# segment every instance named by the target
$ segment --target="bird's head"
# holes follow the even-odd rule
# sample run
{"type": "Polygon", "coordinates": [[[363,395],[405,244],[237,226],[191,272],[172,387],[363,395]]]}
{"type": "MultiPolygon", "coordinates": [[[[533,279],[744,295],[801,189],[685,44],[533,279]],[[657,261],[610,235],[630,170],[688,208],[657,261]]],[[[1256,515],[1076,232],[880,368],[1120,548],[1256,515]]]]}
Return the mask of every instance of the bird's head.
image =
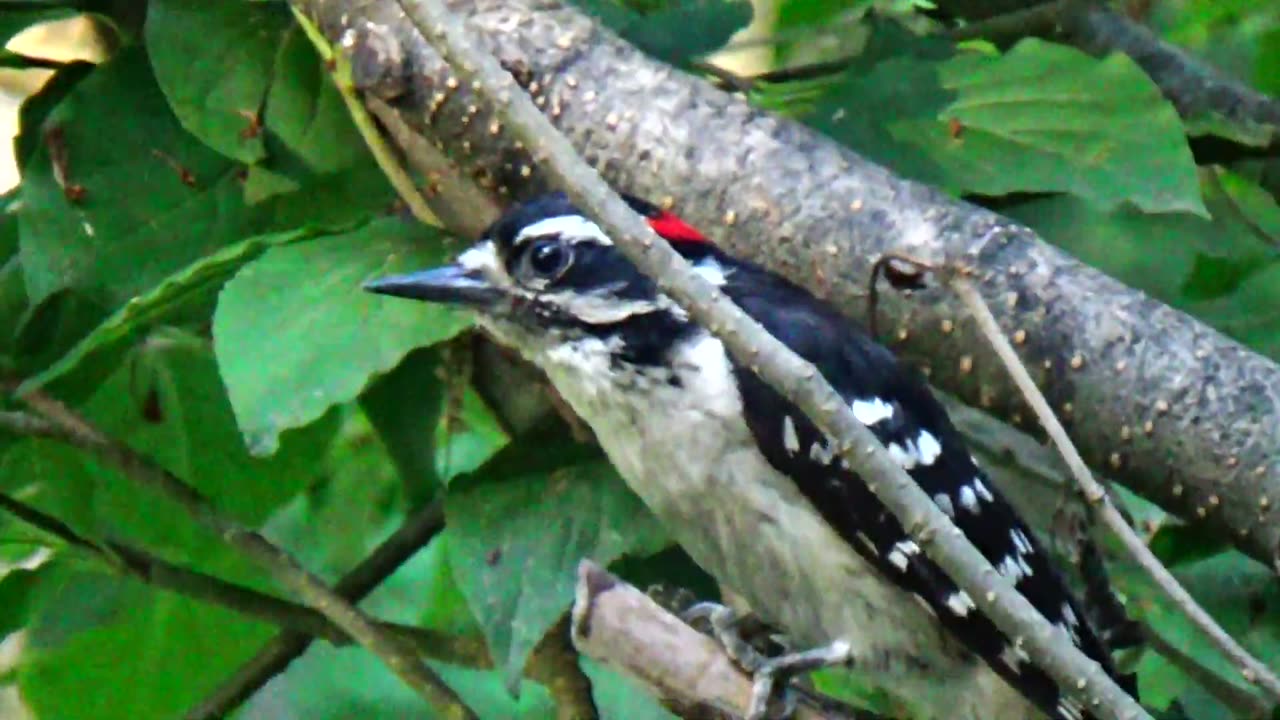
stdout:
{"type": "MultiPolygon", "coordinates": [[[[527,352],[580,337],[616,337],[625,327],[650,326],[656,330],[687,322],[683,312],[646,277],[616,247],[598,225],[583,215],[563,194],[555,192],[512,207],[484,233],[480,241],[457,257],[453,264],[429,270],[374,280],[365,285],[367,291],[463,307],[476,311],[480,324],[505,343],[527,352]]],[[[700,233],[670,213],[644,201],[627,196],[628,203],[647,220],[651,227],[689,259],[709,279],[723,283],[725,271],[721,256],[700,233]]]]}

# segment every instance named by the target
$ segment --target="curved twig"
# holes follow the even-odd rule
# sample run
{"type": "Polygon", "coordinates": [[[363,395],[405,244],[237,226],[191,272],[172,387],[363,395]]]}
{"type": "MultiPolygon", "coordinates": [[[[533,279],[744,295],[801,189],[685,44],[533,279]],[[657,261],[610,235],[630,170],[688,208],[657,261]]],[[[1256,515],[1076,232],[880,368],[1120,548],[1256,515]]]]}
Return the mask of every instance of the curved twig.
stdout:
{"type": "Polygon", "coordinates": [[[948,286],[961,298],[1065,461],[1096,518],[1118,538],[1126,551],[1162,591],[1221,652],[1240,668],[1243,679],[1260,687],[1276,700],[1280,700],[1280,679],[1238,643],[1203,609],[1134,532],[1110,499],[1105,488],[1096,480],[1003,333],[990,310],[970,281],[957,271],[947,277],[948,286]]]}
{"type": "MultiPolygon", "coordinates": [[[[184,716],[188,720],[211,720],[224,717],[244,702],[274,677],[282,672],[310,646],[313,637],[304,633],[285,631],[273,638],[207,696],[191,707],[184,716]]],[[[424,507],[405,519],[399,528],[361,562],[335,583],[333,591],[355,604],[360,601],[436,535],[443,527],[443,505],[437,501],[424,507]]]]}

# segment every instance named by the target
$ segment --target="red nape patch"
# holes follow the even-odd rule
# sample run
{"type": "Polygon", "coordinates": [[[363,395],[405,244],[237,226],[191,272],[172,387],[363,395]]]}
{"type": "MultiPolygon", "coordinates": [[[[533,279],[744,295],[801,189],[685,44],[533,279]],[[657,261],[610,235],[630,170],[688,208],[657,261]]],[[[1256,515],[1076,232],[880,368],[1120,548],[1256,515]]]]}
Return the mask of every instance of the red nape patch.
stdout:
{"type": "Polygon", "coordinates": [[[667,211],[659,211],[654,215],[646,218],[652,229],[660,236],[669,241],[676,242],[680,241],[691,242],[708,242],[707,238],[694,228],[672,213],[667,211]]]}

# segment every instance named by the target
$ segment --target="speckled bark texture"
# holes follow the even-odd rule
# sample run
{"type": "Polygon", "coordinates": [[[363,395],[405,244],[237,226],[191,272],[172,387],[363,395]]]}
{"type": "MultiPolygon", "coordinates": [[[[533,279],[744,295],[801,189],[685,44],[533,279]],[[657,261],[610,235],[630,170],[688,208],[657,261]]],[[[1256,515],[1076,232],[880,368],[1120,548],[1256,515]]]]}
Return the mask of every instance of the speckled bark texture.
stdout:
{"type": "MultiPolygon", "coordinates": [[[[671,204],[723,246],[775,269],[829,298],[853,318],[865,318],[865,290],[870,264],[884,252],[898,252],[936,263],[957,262],[973,268],[978,285],[1088,460],[1131,487],[1186,518],[1207,522],[1259,559],[1272,563],[1280,535],[1272,502],[1280,501],[1280,368],[1213,330],[1083,265],[1041,241],[1026,227],[896,176],[799,124],[771,116],[636,51],[561,3],[530,0],[479,0],[452,4],[580,152],[619,188],[671,204]]],[[[516,143],[403,18],[394,0],[298,0],[298,4],[353,58],[357,83],[403,115],[406,125],[438,145],[470,175],[502,195],[525,196],[546,187],[538,172],[537,151],[516,143]]],[[[879,311],[886,342],[928,370],[934,383],[1019,425],[1030,420],[1018,396],[954,299],[939,289],[904,296],[888,291],[879,311]]]]}

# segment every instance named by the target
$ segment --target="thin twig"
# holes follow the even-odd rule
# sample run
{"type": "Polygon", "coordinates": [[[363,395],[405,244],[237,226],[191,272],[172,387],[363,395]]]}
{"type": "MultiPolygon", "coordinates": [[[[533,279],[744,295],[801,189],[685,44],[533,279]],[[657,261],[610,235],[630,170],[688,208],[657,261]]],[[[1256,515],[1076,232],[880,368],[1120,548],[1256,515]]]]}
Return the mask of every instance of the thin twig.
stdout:
{"type": "MultiPolygon", "coordinates": [[[[309,647],[313,639],[310,634],[286,631],[269,640],[252,658],[242,665],[207,696],[195,704],[184,716],[188,720],[211,720],[224,717],[244,702],[274,677],[282,672],[309,647]]],[[[437,501],[424,507],[407,518],[396,531],[334,585],[333,591],[354,603],[362,599],[435,536],[443,526],[443,505],[437,501]]]]}
{"type": "Polygon", "coordinates": [[[60,539],[68,545],[81,549],[106,558],[106,554],[101,546],[79,534],[63,521],[17,499],[6,494],[0,493],[0,508],[22,521],[60,539]]]}
{"type": "Polygon", "coordinates": [[[1035,413],[1077,482],[1085,498],[1102,524],[1112,531],[1135,561],[1167,596],[1208,638],[1213,645],[1240,668],[1243,679],[1262,688],[1273,698],[1280,700],[1280,679],[1268,668],[1252,656],[1215,622],[1154,555],[1128,524],[1110,499],[1104,487],[1095,479],[997,323],[985,302],[971,283],[959,273],[952,273],[947,282],[975,319],[980,329],[1005,366],[1024,398],[1035,413]]]}
{"type": "Polygon", "coordinates": [[[590,679],[581,668],[579,655],[571,640],[571,613],[567,611],[547,632],[530,655],[524,669],[524,674],[546,687],[555,703],[557,720],[596,720],[600,715],[595,703],[590,679]]]}
{"type": "Polygon", "coordinates": [[[21,411],[0,411],[0,429],[6,430],[16,435],[28,437],[38,437],[55,438],[63,435],[55,425],[37,416],[21,411]]]}
{"type": "Polygon", "coordinates": [[[382,136],[351,81],[348,62],[343,55],[333,53],[324,36],[296,6],[289,4],[296,20],[319,54],[324,65],[329,67],[333,82],[344,102],[356,128],[385,176],[414,216],[422,223],[437,226],[441,224],[426,202],[413,179],[401,163],[395,152],[382,136]]]}
{"type": "Polygon", "coordinates": [[[477,717],[436,673],[422,663],[416,652],[398,637],[387,632],[362,612],[326,586],[322,580],[305,569],[288,553],[272,544],[259,534],[223,516],[202,494],[150,459],[111,439],[74,411],[38,390],[19,396],[27,405],[67,433],[65,440],[75,446],[93,453],[118,469],[127,478],[174,501],[195,520],[219,535],[223,540],[265,569],[276,581],[295,594],[307,605],[329,618],[346,633],[385,662],[389,668],[432,705],[444,718],[462,720],[477,717]]]}
{"type": "Polygon", "coordinates": [[[748,93],[756,89],[760,83],[782,83],[813,80],[843,73],[856,61],[856,56],[843,56],[833,59],[778,68],[747,76],[739,75],[728,69],[707,61],[696,61],[691,63],[692,67],[713,77],[718,87],[735,92],[748,93]]]}
{"type": "Polygon", "coordinates": [[[1055,0],[1049,2],[968,24],[951,30],[946,33],[947,37],[954,41],[959,42],[977,39],[985,39],[1001,45],[1029,36],[1050,34],[1061,24],[1065,13],[1076,0],[1055,0]]]}
{"type": "MultiPolygon", "coordinates": [[[[115,569],[151,586],[233,611],[241,615],[309,636],[323,639],[336,646],[347,646],[353,642],[349,635],[325,616],[314,609],[209,575],[173,564],[145,550],[120,542],[96,542],[78,534],[61,520],[8,495],[0,494],[0,508],[21,520],[109,564],[115,569]]],[[[380,623],[381,628],[402,638],[427,656],[450,662],[486,667],[490,664],[481,640],[472,641],[406,625],[380,623]]]]}
{"type": "Polygon", "coordinates": [[[705,280],[693,273],[688,263],[654,233],[578,154],[494,58],[478,46],[461,23],[437,0],[396,0],[412,24],[432,44],[466,87],[497,110],[511,134],[540,158],[540,169],[613,238],[616,247],[697,321],[722,341],[732,356],[791,401],[827,435],[832,438],[841,458],[856,472],[923,549],[1007,636],[1023,638],[1027,652],[1066,692],[1089,704],[1106,720],[1151,718],[1144,709],[1117,685],[1098,664],[1085,656],[1004,579],[889,454],[868,428],[854,418],[849,407],[814,366],[798,357],[705,280]]]}

